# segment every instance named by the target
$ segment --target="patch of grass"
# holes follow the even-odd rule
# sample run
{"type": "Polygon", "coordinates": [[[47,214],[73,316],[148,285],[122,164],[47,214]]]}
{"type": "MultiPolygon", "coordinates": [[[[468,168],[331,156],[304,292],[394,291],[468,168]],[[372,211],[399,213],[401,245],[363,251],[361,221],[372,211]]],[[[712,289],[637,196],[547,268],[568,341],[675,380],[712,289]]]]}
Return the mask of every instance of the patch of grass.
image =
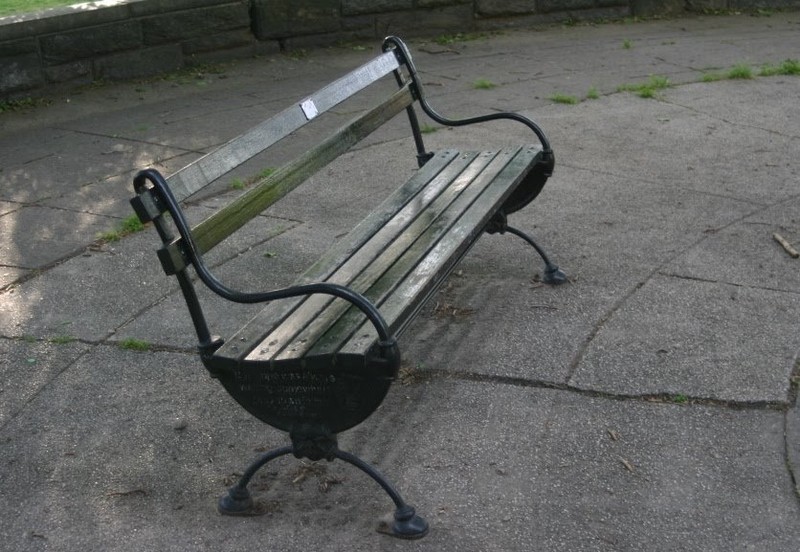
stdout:
{"type": "Polygon", "coordinates": [[[625,84],[618,87],[618,91],[626,91],[636,93],[639,97],[646,98],[653,98],[657,96],[657,91],[665,89],[671,86],[669,79],[665,76],[653,75],[645,83],[633,84],[625,84]]]}
{"type": "Polygon", "coordinates": [[[800,61],[792,59],[788,59],[777,65],[766,64],[762,67],[758,74],[760,76],[791,75],[800,75],[800,61]]]}
{"type": "Polygon", "coordinates": [[[678,394],[673,397],[672,398],[672,402],[678,404],[684,404],[688,403],[689,400],[687,396],[682,394],[678,394]]]}
{"type": "Polygon", "coordinates": [[[570,105],[575,105],[579,101],[577,97],[564,94],[560,93],[554,93],[550,98],[552,102],[570,105]]]}
{"type": "Polygon", "coordinates": [[[738,64],[733,67],[727,72],[727,79],[752,79],[754,75],[753,74],[753,69],[749,65],[745,64],[738,64]]]}
{"type": "Polygon", "coordinates": [[[99,238],[105,241],[112,242],[117,241],[130,234],[144,230],[144,224],[139,219],[137,215],[133,214],[120,222],[116,229],[99,234],[99,238]]]}
{"type": "Polygon", "coordinates": [[[81,2],[83,0],[4,0],[0,4],[0,17],[15,14],[28,13],[49,8],[65,6],[81,2]]]}
{"type": "Polygon", "coordinates": [[[701,79],[702,81],[707,83],[711,82],[715,82],[721,80],[723,80],[727,77],[723,74],[718,72],[710,72],[708,73],[704,73],[701,79]]]}
{"type": "Polygon", "coordinates": [[[284,51],[283,53],[286,57],[295,61],[299,61],[308,58],[310,54],[308,50],[303,48],[295,49],[288,51],[284,51]]]}
{"type": "Polygon", "coordinates": [[[269,167],[268,168],[262,169],[255,177],[256,180],[261,180],[266,178],[273,174],[276,170],[275,168],[269,167]]]}
{"type": "Polygon", "coordinates": [[[470,41],[486,38],[488,37],[488,33],[457,33],[455,34],[444,34],[434,39],[434,42],[440,45],[449,45],[454,43],[470,41]]]}
{"type": "Polygon", "coordinates": [[[242,190],[272,175],[277,169],[269,167],[261,170],[260,172],[255,175],[250,176],[245,179],[237,178],[231,181],[229,185],[231,189],[238,190],[242,190]]]}
{"type": "Polygon", "coordinates": [[[68,344],[75,341],[76,339],[75,337],[67,335],[59,335],[49,339],[50,343],[57,344],[68,344]]]}
{"type": "Polygon", "coordinates": [[[600,95],[598,89],[592,85],[587,92],[586,97],[587,99],[594,100],[599,99],[600,95]]]}
{"type": "Polygon", "coordinates": [[[29,97],[25,98],[0,101],[0,113],[21,111],[22,112],[28,111],[41,106],[49,105],[52,101],[39,98],[34,98],[29,97]]]}
{"type": "Polygon", "coordinates": [[[420,126],[420,132],[423,134],[430,134],[435,133],[438,129],[439,131],[439,127],[433,126],[428,124],[424,124],[420,126]]]}
{"type": "Polygon", "coordinates": [[[634,46],[633,45],[632,41],[628,39],[624,39],[622,44],[622,48],[625,49],[630,49],[634,46]]]}
{"type": "Polygon", "coordinates": [[[495,88],[497,85],[491,81],[486,79],[477,79],[473,84],[473,88],[486,90],[495,88]]]}
{"type": "Polygon", "coordinates": [[[129,338],[122,340],[119,344],[120,348],[127,350],[143,352],[148,351],[151,347],[150,343],[146,341],[133,338],[129,338]]]}

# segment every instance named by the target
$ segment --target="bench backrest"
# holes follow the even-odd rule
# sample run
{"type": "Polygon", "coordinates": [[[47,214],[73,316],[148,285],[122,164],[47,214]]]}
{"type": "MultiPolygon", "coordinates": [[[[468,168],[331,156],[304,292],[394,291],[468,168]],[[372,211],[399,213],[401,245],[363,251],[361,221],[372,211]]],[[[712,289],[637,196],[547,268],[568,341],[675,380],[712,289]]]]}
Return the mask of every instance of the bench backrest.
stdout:
{"type": "MultiPolygon", "coordinates": [[[[409,108],[414,101],[413,84],[401,71],[401,54],[395,49],[390,49],[372,60],[202,157],[167,178],[167,182],[177,201],[183,201],[245,162],[268,149],[327,111],[394,72],[399,88],[387,98],[341,127],[308,151],[264,177],[245,193],[191,229],[199,253],[205,253],[318,171],[403,110],[409,108]]],[[[180,237],[159,253],[166,272],[173,274],[183,269],[188,264],[180,253],[180,237]]],[[[414,114],[410,113],[415,134],[419,132],[414,114]]]]}

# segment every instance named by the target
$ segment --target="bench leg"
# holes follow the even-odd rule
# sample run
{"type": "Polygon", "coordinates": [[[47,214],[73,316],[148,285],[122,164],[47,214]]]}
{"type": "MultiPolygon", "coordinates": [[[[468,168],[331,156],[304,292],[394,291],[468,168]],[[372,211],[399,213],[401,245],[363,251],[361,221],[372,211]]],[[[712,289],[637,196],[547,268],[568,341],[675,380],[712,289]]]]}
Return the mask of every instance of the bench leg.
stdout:
{"type": "Polygon", "coordinates": [[[393,522],[383,522],[378,526],[378,531],[395,537],[406,539],[415,539],[424,537],[427,533],[429,526],[426,520],[416,514],[414,508],[407,504],[386,478],[373,467],[354,455],[337,449],[333,454],[338,458],[360,469],[376,481],[392,499],[396,507],[393,518],[393,522]]]}
{"type": "Polygon", "coordinates": [[[328,434],[321,441],[326,441],[324,449],[315,449],[312,443],[312,449],[303,450],[303,445],[308,445],[308,441],[303,442],[293,439],[294,444],[269,451],[251,464],[239,480],[218,502],[218,510],[220,514],[234,516],[252,516],[261,514],[254,506],[253,500],[247,487],[251,479],[259,469],[272,460],[291,453],[298,457],[308,457],[306,453],[311,452],[311,459],[316,460],[338,458],[362,470],[381,486],[394,502],[396,509],[393,516],[393,521],[380,523],[378,531],[398,538],[409,539],[423,538],[427,533],[429,526],[426,520],[416,514],[414,508],[406,503],[397,491],[381,473],[355,455],[339,450],[335,443],[335,437],[328,434]]]}
{"type": "Polygon", "coordinates": [[[293,452],[293,446],[285,446],[266,453],[249,466],[236,485],[230,488],[228,492],[218,500],[218,510],[222,515],[241,516],[247,516],[260,515],[260,513],[253,508],[253,503],[252,498],[247,487],[251,479],[260,468],[270,461],[293,452]]]}
{"type": "Polygon", "coordinates": [[[556,265],[552,263],[544,251],[530,236],[519,230],[510,226],[505,226],[504,231],[520,237],[533,247],[541,257],[545,264],[545,269],[542,281],[548,284],[555,285],[559,285],[568,281],[566,274],[556,265]]]}

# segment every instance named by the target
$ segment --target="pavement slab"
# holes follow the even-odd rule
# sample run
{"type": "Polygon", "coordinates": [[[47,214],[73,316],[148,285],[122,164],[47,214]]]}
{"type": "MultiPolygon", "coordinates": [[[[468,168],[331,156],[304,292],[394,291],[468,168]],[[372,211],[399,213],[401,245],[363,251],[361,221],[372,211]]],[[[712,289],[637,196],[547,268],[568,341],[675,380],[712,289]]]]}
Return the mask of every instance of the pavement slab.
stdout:
{"type": "Polygon", "coordinates": [[[27,206],[0,217],[0,232],[5,238],[0,245],[0,258],[6,263],[20,268],[39,269],[71,255],[85,248],[87,241],[106,231],[113,229],[116,221],[106,216],[55,208],[36,206],[27,206]],[[48,220],[48,224],[42,224],[42,220],[48,220]]]}
{"type": "Polygon", "coordinates": [[[584,354],[571,383],[581,388],[626,395],[669,394],[749,403],[770,402],[784,403],[788,401],[791,375],[800,345],[795,314],[800,306],[800,295],[717,283],[656,276],[630,296],[597,331],[584,354]]]}
{"type": "Polygon", "coordinates": [[[0,379],[3,383],[0,392],[2,399],[0,406],[0,427],[4,426],[26,406],[40,392],[89,349],[87,345],[77,342],[65,335],[48,342],[37,340],[31,336],[18,340],[0,339],[0,350],[2,354],[0,361],[0,379]]]}
{"type": "Polygon", "coordinates": [[[534,541],[549,550],[672,549],[689,542],[705,550],[785,549],[799,538],[794,487],[784,467],[783,413],[770,410],[732,410],[696,405],[676,405],[594,398],[575,393],[519,387],[488,381],[427,380],[395,387],[381,411],[352,434],[343,436],[342,445],[383,470],[432,525],[428,537],[410,545],[373,532],[377,517],[391,505],[387,497],[362,474],[339,462],[308,464],[286,459],[267,466],[253,484],[255,496],[271,513],[255,518],[224,518],[214,512],[214,504],[235,471],[265,448],[282,445],[283,438],[248,419],[186,355],[170,353],[127,353],[100,346],[62,374],[63,385],[48,387],[3,429],[2,461],[5,466],[3,506],[21,508],[27,515],[11,517],[2,527],[4,541],[17,550],[66,550],[99,546],[106,550],[212,550],[219,546],[242,547],[257,539],[264,546],[300,551],[334,542],[354,550],[413,549],[528,550],[534,541]],[[117,378],[97,377],[109,369],[121,375],[117,378]]]}

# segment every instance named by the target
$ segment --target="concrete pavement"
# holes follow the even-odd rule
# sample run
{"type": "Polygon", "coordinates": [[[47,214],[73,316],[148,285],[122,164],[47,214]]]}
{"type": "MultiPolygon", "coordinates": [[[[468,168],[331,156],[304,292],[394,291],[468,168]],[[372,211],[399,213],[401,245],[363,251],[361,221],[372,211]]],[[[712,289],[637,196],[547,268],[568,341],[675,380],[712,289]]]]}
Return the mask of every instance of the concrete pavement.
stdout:
{"type": "MultiPolygon", "coordinates": [[[[130,215],[131,177],[140,168],[176,169],[371,57],[379,44],[358,45],[211,67],[158,79],[64,91],[33,110],[0,113],[0,501],[3,550],[674,550],[796,550],[800,537],[800,415],[795,398],[800,368],[800,259],[792,259],[771,237],[776,232],[800,246],[800,76],[703,81],[743,63],[754,68],[800,58],[800,13],[774,14],[768,17],[730,16],[533,29],[450,43],[414,40],[410,44],[433,104],[452,117],[513,108],[542,124],[556,150],[556,172],[538,200],[512,218],[516,225],[534,234],[572,279],[569,285],[548,288],[536,282],[537,258],[511,236],[485,236],[401,341],[407,366],[382,408],[361,426],[340,436],[340,446],[377,465],[431,523],[430,535],[417,542],[400,542],[373,531],[378,517],[392,506],[377,486],[347,464],[276,461],[257,477],[252,488],[268,514],[253,519],[218,516],[215,501],[259,451],[286,444],[286,437],[250,418],[207,376],[194,353],[191,325],[175,284],[155,265],[156,236],[150,228],[109,243],[95,240],[130,215]],[[648,100],[619,88],[664,75],[671,84],[648,100]],[[123,346],[132,338],[150,345],[143,353],[123,346]],[[556,93],[581,100],[575,105],[553,102],[556,93]],[[479,78],[497,85],[487,91],[473,87],[479,78]]],[[[411,172],[415,162],[405,122],[398,119],[250,225],[211,261],[222,278],[243,289],[263,289],[288,283],[411,172]]],[[[425,135],[431,146],[489,147],[528,138],[510,126],[492,125],[476,130],[437,128],[425,135]]],[[[201,295],[216,333],[227,336],[257,309],[234,309],[205,293],[201,295]]],[[[217,186],[226,195],[240,193],[232,186],[303,147],[292,142],[276,157],[258,159],[217,186]]],[[[190,203],[190,216],[200,218],[217,208],[220,198],[212,195],[190,203]]],[[[333,117],[350,118],[355,106],[343,105],[333,117]]]]}

